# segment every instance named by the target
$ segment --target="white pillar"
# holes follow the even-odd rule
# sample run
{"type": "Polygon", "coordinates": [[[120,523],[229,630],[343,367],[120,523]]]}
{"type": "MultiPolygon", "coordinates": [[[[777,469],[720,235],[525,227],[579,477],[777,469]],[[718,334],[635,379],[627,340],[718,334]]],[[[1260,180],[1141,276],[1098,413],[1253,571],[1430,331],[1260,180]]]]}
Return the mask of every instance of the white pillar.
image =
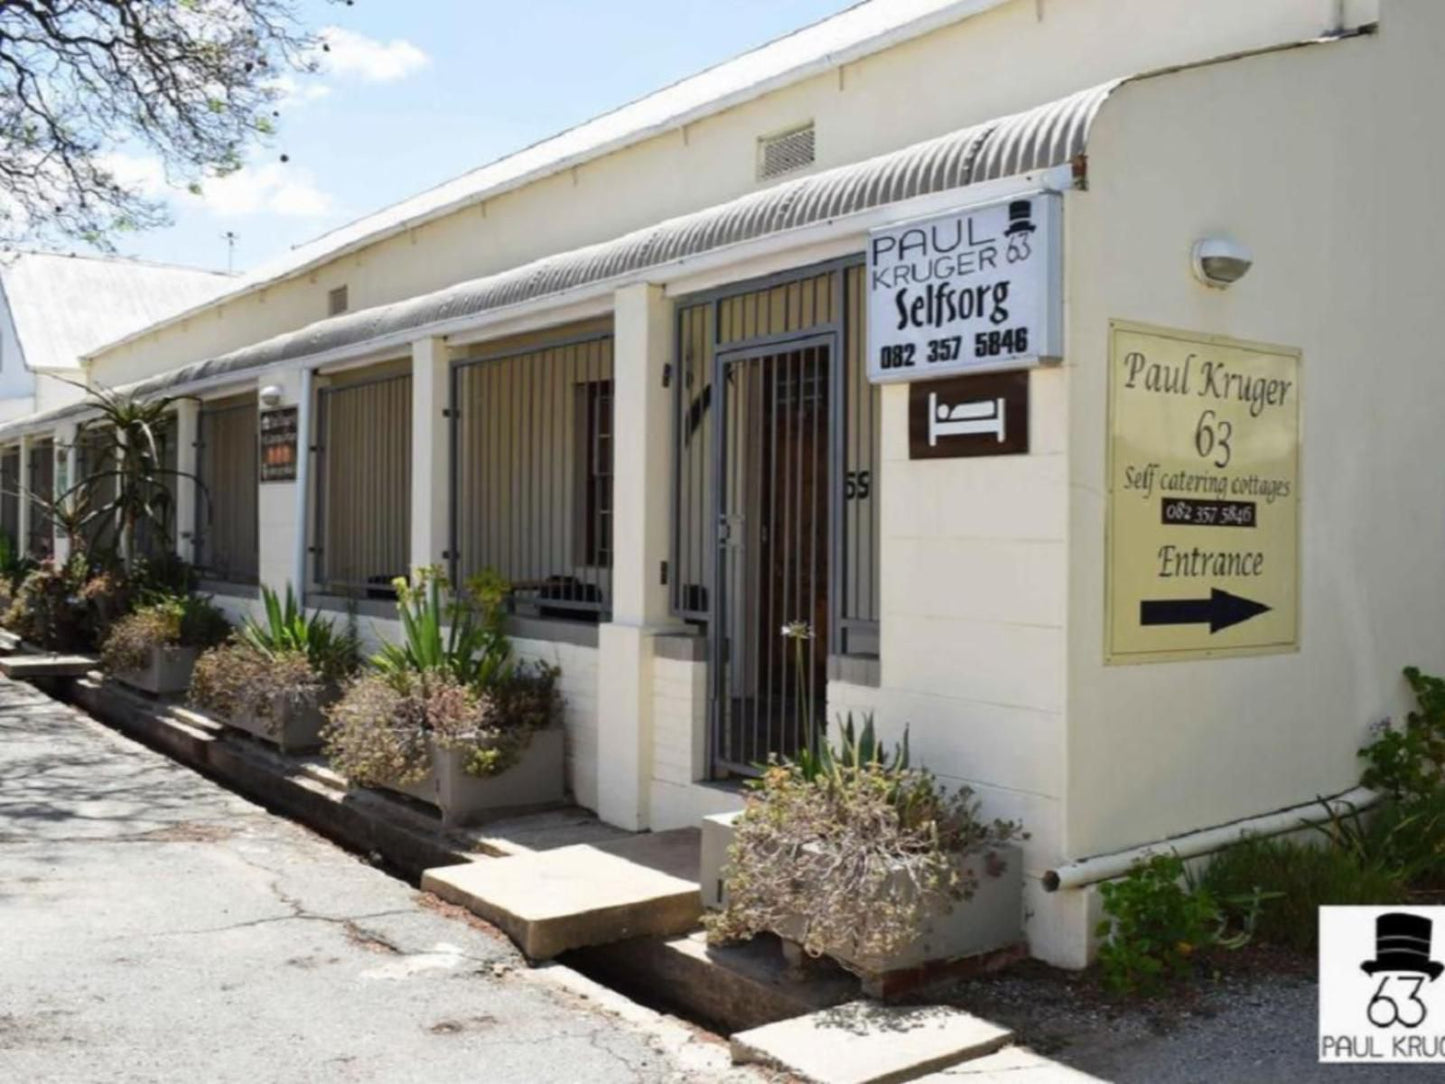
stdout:
{"type": "Polygon", "coordinates": [[[189,564],[196,560],[195,541],[198,495],[196,478],[199,456],[199,416],[200,404],[196,399],[184,398],[176,401],[176,475],[173,480],[175,491],[173,537],[175,553],[189,564]]]}
{"type": "Polygon", "coordinates": [[[671,433],[670,392],[663,387],[663,371],[671,356],[673,306],[658,286],[640,284],[623,288],[614,295],[614,411],[612,620],[599,629],[598,812],[603,820],[635,831],[649,827],[649,794],[653,755],[652,682],[655,635],[674,626],[661,570],[668,554],[671,433]]]}
{"type": "Polygon", "coordinates": [[[449,548],[450,449],[449,444],[450,425],[445,413],[449,407],[449,355],[445,341],[435,336],[412,343],[412,397],[410,566],[415,569],[437,564],[446,565],[449,548]]]}
{"type": "Polygon", "coordinates": [[[282,392],[277,407],[298,406],[297,481],[258,482],[259,580],[261,585],[270,588],[283,598],[289,584],[300,595],[309,585],[302,582],[307,553],[308,506],[306,488],[312,458],[309,452],[311,437],[310,422],[311,380],[307,371],[298,366],[278,366],[258,373],[257,388],[275,386],[282,392]]]}
{"type": "MultiPolygon", "coordinates": [[[[53,467],[53,497],[68,492],[77,482],[78,458],[76,452],[77,427],[75,423],[69,423],[57,427],[52,433],[53,467]]],[[[59,523],[52,520],[52,551],[58,564],[67,561],[70,556],[70,540],[59,523]]],[[[72,497],[65,502],[72,508],[75,502],[72,497]]]]}
{"type": "Polygon", "coordinates": [[[18,485],[19,491],[17,528],[17,550],[22,554],[30,554],[30,525],[33,512],[30,489],[30,471],[31,441],[29,435],[21,437],[19,445],[18,485]]]}

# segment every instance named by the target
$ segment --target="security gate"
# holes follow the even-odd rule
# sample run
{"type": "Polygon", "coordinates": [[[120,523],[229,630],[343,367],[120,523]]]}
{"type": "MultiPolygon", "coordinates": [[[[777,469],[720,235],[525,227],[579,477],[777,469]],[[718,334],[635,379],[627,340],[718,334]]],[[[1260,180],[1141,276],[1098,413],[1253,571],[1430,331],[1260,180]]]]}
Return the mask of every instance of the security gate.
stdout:
{"type": "Polygon", "coordinates": [[[830,451],[831,390],[836,386],[836,338],[824,336],[718,355],[715,386],[723,388],[720,418],[715,430],[717,583],[712,675],[713,756],[715,771],[751,774],[772,754],[788,756],[812,744],[825,707],[829,623],[830,451]]]}

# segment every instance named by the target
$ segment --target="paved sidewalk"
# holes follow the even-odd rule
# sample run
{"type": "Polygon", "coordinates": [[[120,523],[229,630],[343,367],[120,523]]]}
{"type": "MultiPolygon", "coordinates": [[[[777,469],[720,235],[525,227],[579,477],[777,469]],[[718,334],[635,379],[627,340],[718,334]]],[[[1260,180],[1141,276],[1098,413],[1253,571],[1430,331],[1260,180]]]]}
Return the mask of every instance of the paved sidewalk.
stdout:
{"type": "Polygon", "coordinates": [[[380,1081],[597,1082],[761,1080],[754,1072],[730,1069],[725,1045],[664,1017],[616,1001],[564,968],[528,971],[510,944],[489,928],[437,909],[407,885],[23,685],[0,679],[0,1081],[135,1081],[278,1082],[380,1081]]]}

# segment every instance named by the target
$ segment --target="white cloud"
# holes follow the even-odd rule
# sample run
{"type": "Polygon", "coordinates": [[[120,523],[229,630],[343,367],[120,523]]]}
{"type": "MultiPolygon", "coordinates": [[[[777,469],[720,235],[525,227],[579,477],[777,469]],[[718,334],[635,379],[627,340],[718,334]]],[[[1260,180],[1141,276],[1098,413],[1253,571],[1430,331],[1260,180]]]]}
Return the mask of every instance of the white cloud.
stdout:
{"type": "Polygon", "coordinates": [[[309,171],[285,164],[273,162],[258,166],[247,166],[229,175],[204,181],[199,200],[218,215],[225,217],[267,212],[290,217],[313,217],[325,214],[331,208],[331,197],[318,187],[309,171]]]}
{"type": "Polygon", "coordinates": [[[306,169],[276,162],[247,166],[227,176],[211,178],[203,182],[199,194],[171,185],[167,180],[163,164],[155,158],[120,154],[106,156],[104,163],[120,183],[137,188],[149,197],[174,199],[183,205],[203,207],[220,217],[234,217],[266,213],[289,217],[320,217],[332,209],[332,197],[317,186],[314,176],[306,169]]]}
{"type": "Polygon", "coordinates": [[[322,70],[341,76],[354,76],[366,82],[392,82],[403,78],[427,66],[431,59],[424,51],[410,41],[399,39],[383,42],[348,29],[332,26],[322,30],[319,35],[329,49],[317,57],[322,70]]]}
{"type": "Polygon", "coordinates": [[[300,82],[294,77],[288,74],[279,77],[270,83],[271,88],[278,92],[279,96],[276,103],[279,108],[286,108],[304,104],[324,98],[332,93],[332,88],[328,84],[312,81],[300,82]]]}

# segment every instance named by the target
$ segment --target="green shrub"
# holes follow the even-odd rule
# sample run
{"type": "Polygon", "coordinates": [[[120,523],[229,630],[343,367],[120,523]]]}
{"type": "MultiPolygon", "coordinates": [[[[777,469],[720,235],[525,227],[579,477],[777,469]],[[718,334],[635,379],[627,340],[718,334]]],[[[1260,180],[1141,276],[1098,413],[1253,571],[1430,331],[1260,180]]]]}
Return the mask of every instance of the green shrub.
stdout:
{"type": "Polygon", "coordinates": [[[315,672],[306,656],[297,651],[282,651],[263,654],[247,643],[234,639],[224,644],[205,651],[196,662],[189,690],[189,701],[195,706],[225,720],[244,712],[266,721],[273,731],[279,721],[274,710],[278,703],[294,706],[320,706],[327,693],[327,685],[315,672]]]}
{"type": "Polygon", "coordinates": [[[1229,918],[1243,919],[1246,902],[1256,893],[1262,894],[1253,928],[1260,941],[1304,952],[1312,952],[1317,944],[1318,907],[1329,905],[1384,905],[1402,901],[1407,887],[1399,872],[1361,855],[1353,846],[1327,839],[1305,842],[1291,839],[1252,837],[1214,855],[1200,882],[1213,898],[1221,901],[1229,918]]]}
{"type": "MultiPolygon", "coordinates": [[[[971,898],[979,885],[974,873],[957,865],[958,855],[1023,836],[1017,823],[983,820],[970,789],[947,792],[930,773],[906,767],[905,751],[884,752],[866,727],[864,738],[854,738],[849,727],[842,747],[799,756],[797,761],[769,764],[754,785],[730,848],[724,910],[705,919],[710,937],[720,941],[747,939],[762,931],[785,932],[813,955],[833,952],[850,958],[893,955],[916,939],[928,911],[971,898]]],[[[985,873],[996,871],[985,861],[985,873]]]]}
{"type": "Polygon", "coordinates": [[[1185,881],[1184,860],[1173,854],[1157,854],[1135,864],[1126,876],[1100,886],[1104,917],[1096,932],[1105,939],[1098,952],[1105,985],[1117,993],[1152,994],[1190,974],[1196,952],[1217,942],[1221,928],[1219,908],[1209,890],[1191,888],[1185,881]]]}
{"type": "Polygon", "coordinates": [[[284,604],[273,590],[264,587],[262,593],[266,619],[264,624],[247,617],[236,637],[259,655],[274,657],[298,653],[305,658],[316,675],[323,681],[338,683],[356,672],[360,663],[360,644],[354,628],[338,631],[333,621],[317,613],[308,618],[288,584],[284,604]]]}
{"type": "Polygon", "coordinates": [[[152,649],[167,647],[190,647],[204,650],[224,642],[230,632],[230,626],[224,615],[205,597],[193,595],[167,598],[141,607],[116,621],[106,636],[101,648],[102,665],[113,674],[141,669],[146,665],[152,649]]]}
{"type": "Polygon", "coordinates": [[[431,766],[433,745],[464,754],[464,771],[479,777],[497,774],[515,765],[526,750],[534,730],[551,724],[562,705],[556,689],[557,669],[544,666],[518,666],[490,690],[462,684],[443,673],[364,674],[349,684],[339,700],[327,709],[328,722],[323,735],[327,754],[340,772],[355,784],[410,784],[422,780],[431,766]]]}
{"type": "Polygon", "coordinates": [[[39,563],[24,579],[4,615],[4,626],[32,644],[47,650],[61,652],[92,652],[103,642],[114,622],[127,611],[130,598],[129,585],[121,573],[94,569],[83,554],[78,554],[61,564],[49,559],[39,563]]]}
{"type": "Polygon", "coordinates": [[[443,674],[455,684],[485,689],[504,677],[511,667],[511,647],[505,634],[499,594],[478,589],[479,579],[462,592],[453,593],[443,571],[437,566],[418,570],[410,584],[399,578],[394,583],[398,596],[397,610],[404,634],[401,643],[384,645],[372,661],[373,668],[402,686],[414,675],[443,674]]]}
{"type": "Polygon", "coordinates": [[[1404,728],[1396,729],[1385,726],[1377,730],[1375,737],[1359,754],[1369,764],[1362,776],[1362,784],[1400,800],[1409,801],[1437,792],[1445,782],[1445,680],[1424,674],[1416,667],[1407,667],[1403,673],[1416,696],[1418,708],[1408,714],[1404,728]]]}

